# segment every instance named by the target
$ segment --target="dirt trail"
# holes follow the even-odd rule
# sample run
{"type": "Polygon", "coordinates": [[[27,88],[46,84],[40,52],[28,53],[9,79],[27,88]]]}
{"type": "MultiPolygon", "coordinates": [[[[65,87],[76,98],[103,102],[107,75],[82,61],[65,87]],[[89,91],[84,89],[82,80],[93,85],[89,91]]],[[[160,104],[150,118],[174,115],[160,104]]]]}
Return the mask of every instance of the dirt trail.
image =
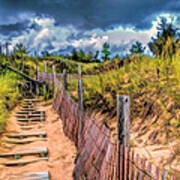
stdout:
{"type": "MultiPolygon", "coordinates": [[[[74,161],[76,154],[76,149],[73,143],[64,135],[63,131],[63,127],[62,123],[57,114],[53,111],[52,106],[48,105],[49,106],[43,106],[39,103],[36,110],[41,110],[46,112],[46,120],[44,123],[40,122],[33,125],[33,129],[27,130],[22,130],[18,124],[15,115],[16,112],[19,111],[20,107],[15,108],[8,122],[7,130],[7,134],[24,134],[38,132],[46,132],[47,136],[46,141],[44,140],[36,141],[31,143],[20,145],[9,144],[5,142],[6,138],[4,134],[0,141],[0,153],[9,153],[15,151],[19,151],[25,149],[33,148],[38,147],[48,147],[48,161],[44,160],[37,162],[32,163],[22,166],[7,167],[3,165],[0,165],[0,180],[11,180],[15,177],[24,173],[38,172],[42,172],[49,171],[51,180],[69,180],[73,179],[72,177],[72,173],[74,166],[74,161]]],[[[25,160],[34,158],[38,158],[34,156],[25,156],[20,159],[25,160]]],[[[0,158],[0,163],[5,162],[8,160],[14,160],[11,158],[0,158]]]]}

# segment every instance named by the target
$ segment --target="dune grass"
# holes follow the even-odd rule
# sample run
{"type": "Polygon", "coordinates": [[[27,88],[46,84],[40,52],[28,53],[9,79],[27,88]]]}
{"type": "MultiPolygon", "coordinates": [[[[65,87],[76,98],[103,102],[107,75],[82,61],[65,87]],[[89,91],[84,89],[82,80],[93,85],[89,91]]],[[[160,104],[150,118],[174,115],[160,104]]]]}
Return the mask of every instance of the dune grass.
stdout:
{"type": "MultiPolygon", "coordinates": [[[[162,118],[164,125],[168,126],[169,130],[171,128],[170,133],[169,131],[170,136],[174,136],[178,137],[177,131],[173,132],[172,128],[180,131],[180,122],[179,118],[180,112],[180,66],[179,55],[170,62],[166,60],[161,60],[140,55],[130,56],[131,63],[126,63],[118,69],[113,69],[88,78],[83,78],[84,100],[85,109],[100,112],[106,116],[106,123],[111,127],[113,123],[117,123],[116,114],[116,98],[117,94],[126,95],[130,96],[131,102],[131,121],[133,121],[137,118],[147,118],[142,113],[150,111],[148,115],[156,115],[162,118]],[[164,112],[161,114],[162,110],[164,112]]],[[[74,99],[77,100],[77,79],[73,79],[69,81],[69,90],[74,99]]]]}
{"type": "Polygon", "coordinates": [[[5,75],[3,77],[1,74],[0,79],[0,132],[1,134],[4,130],[5,131],[7,121],[11,111],[15,105],[19,102],[20,95],[18,92],[16,84],[17,82],[17,77],[15,74],[8,71],[7,71],[5,75]]]}

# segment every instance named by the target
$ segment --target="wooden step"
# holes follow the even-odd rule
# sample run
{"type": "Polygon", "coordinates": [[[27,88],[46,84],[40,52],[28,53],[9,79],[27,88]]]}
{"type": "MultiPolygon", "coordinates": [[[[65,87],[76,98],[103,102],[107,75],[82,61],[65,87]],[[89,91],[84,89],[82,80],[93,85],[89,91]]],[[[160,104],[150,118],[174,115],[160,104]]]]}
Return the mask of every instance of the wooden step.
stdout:
{"type": "Polygon", "coordinates": [[[15,114],[20,115],[18,114],[22,115],[26,115],[37,114],[43,114],[44,116],[45,112],[46,111],[31,111],[33,112],[29,111],[20,111],[15,114]]]}
{"type": "Polygon", "coordinates": [[[39,148],[33,148],[25,150],[15,152],[9,153],[0,154],[0,158],[10,157],[13,156],[13,157],[20,156],[24,156],[33,155],[40,154],[38,155],[45,157],[43,156],[47,156],[48,152],[48,149],[45,147],[41,147],[39,148]]]}
{"type": "Polygon", "coordinates": [[[31,109],[35,106],[29,106],[25,105],[27,106],[23,105],[22,108],[25,109],[31,109]]]}
{"type": "Polygon", "coordinates": [[[20,129],[25,130],[30,130],[34,128],[34,126],[21,126],[20,129]]]}
{"type": "Polygon", "coordinates": [[[27,122],[18,122],[18,125],[22,127],[25,126],[30,126],[35,127],[32,125],[36,125],[40,123],[36,121],[35,122],[31,122],[29,121],[27,122]]]}
{"type": "Polygon", "coordinates": [[[39,132],[35,133],[23,134],[16,134],[12,135],[14,134],[10,135],[6,135],[6,137],[11,138],[21,138],[34,137],[46,137],[47,136],[46,132],[39,132]]]}
{"type": "Polygon", "coordinates": [[[42,100],[40,99],[24,99],[24,102],[42,102],[42,100]]]}
{"type": "Polygon", "coordinates": [[[36,118],[39,117],[37,118],[45,117],[45,114],[37,114],[25,115],[21,114],[23,115],[15,115],[16,118],[27,118],[25,119],[30,118],[36,118]]]}
{"type": "Polygon", "coordinates": [[[28,164],[37,162],[41,161],[48,160],[48,157],[43,157],[45,158],[39,158],[28,160],[14,160],[8,161],[4,163],[0,163],[1,165],[8,166],[23,166],[28,164]]]}
{"type": "Polygon", "coordinates": [[[47,141],[47,139],[45,138],[35,138],[22,140],[16,139],[9,138],[11,139],[6,138],[4,141],[7,143],[12,144],[27,144],[37,141],[47,141]]]}
{"type": "Polygon", "coordinates": [[[34,122],[41,121],[39,122],[44,121],[45,121],[45,118],[43,117],[39,118],[35,118],[31,119],[33,118],[29,119],[19,119],[16,121],[23,122],[34,122]]]}
{"type": "Polygon", "coordinates": [[[26,106],[34,106],[35,104],[31,102],[23,102],[23,105],[26,106]]]}
{"type": "Polygon", "coordinates": [[[9,180],[50,180],[50,177],[49,172],[35,172],[33,173],[28,173],[24,174],[21,176],[15,176],[9,180]]]}
{"type": "Polygon", "coordinates": [[[23,111],[28,112],[28,111],[33,112],[36,110],[33,108],[22,108],[19,110],[23,111]]]}

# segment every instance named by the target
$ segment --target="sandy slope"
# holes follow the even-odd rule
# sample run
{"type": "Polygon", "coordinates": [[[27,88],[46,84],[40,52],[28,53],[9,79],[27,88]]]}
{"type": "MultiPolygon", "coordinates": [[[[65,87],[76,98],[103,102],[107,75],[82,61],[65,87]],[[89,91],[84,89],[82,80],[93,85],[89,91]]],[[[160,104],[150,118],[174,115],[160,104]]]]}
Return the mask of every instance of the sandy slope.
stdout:
{"type": "MultiPolygon", "coordinates": [[[[33,142],[29,144],[23,145],[17,145],[7,144],[3,142],[4,137],[2,137],[0,144],[0,153],[9,152],[36,147],[48,147],[49,155],[49,161],[42,161],[18,167],[5,167],[0,164],[0,180],[8,180],[12,179],[12,176],[16,176],[26,172],[33,172],[48,171],[50,172],[51,180],[72,180],[72,173],[74,166],[74,161],[76,153],[76,149],[73,143],[65,136],[63,132],[61,120],[59,119],[57,114],[55,113],[50,105],[44,106],[39,105],[37,109],[46,111],[46,123],[38,123],[36,126],[35,124],[33,129],[24,131],[20,129],[14,116],[16,111],[18,111],[19,107],[15,109],[10,118],[8,124],[7,133],[10,134],[18,133],[18,134],[35,132],[39,132],[46,131],[47,133],[47,141],[39,141],[33,142]]],[[[21,159],[30,159],[35,157],[24,157],[21,159]]],[[[2,159],[1,157],[0,162],[8,160],[6,159],[2,159]]]]}

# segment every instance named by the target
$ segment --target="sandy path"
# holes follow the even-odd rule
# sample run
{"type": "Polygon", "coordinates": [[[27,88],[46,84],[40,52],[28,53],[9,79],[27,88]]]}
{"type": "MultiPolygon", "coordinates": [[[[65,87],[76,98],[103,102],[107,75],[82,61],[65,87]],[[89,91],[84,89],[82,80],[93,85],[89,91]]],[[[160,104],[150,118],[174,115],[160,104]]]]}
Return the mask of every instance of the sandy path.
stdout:
{"type": "MultiPolygon", "coordinates": [[[[15,112],[19,111],[19,107],[16,108],[9,119],[7,131],[8,134],[19,134],[37,132],[47,132],[47,141],[38,141],[34,142],[24,145],[16,145],[8,144],[3,141],[4,137],[3,136],[0,142],[0,153],[10,152],[25,149],[37,147],[48,147],[48,155],[49,161],[41,161],[36,163],[32,163],[24,166],[14,167],[7,167],[0,165],[0,180],[11,180],[12,176],[16,176],[26,172],[32,172],[49,171],[51,180],[69,180],[73,179],[72,177],[72,173],[74,166],[74,161],[76,153],[76,149],[73,143],[64,135],[61,120],[59,119],[57,114],[53,111],[52,106],[44,106],[38,105],[38,109],[46,112],[46,123],[37,123],[37,125],[33,125],[33,130],[21,130],[18,125],[15,116],[15,112]]],[[[35,156],[27,156],[27,157],[20,158],[24,160],[27,159],[35,158],[35,156]]],[[[0,158],[0,162],[7,161],[7,159],[0,158]]]]}

